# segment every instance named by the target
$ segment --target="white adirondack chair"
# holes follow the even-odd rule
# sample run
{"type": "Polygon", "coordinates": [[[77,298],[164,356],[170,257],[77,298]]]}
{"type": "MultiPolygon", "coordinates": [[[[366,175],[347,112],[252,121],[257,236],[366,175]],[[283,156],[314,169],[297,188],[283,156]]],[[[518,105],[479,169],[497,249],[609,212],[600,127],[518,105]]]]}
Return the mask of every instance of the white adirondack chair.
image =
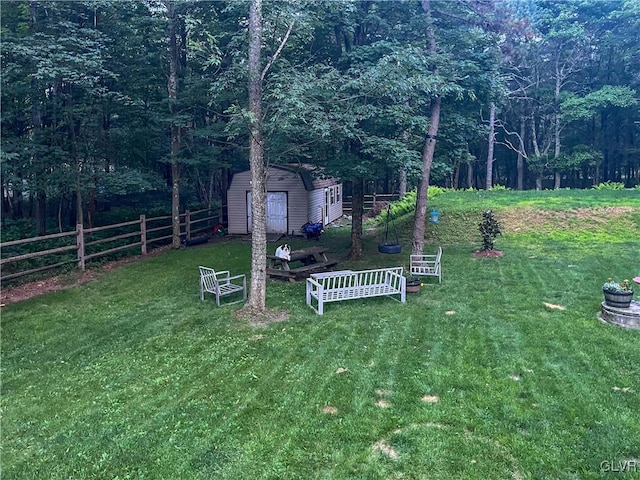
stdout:
{"type": "Polygon", "coordinates": [[[432,255],[410,255],[410,274],[413,276],[431,276],[438,277],[439,284],[441,283],[442,277],[441,261],[442,253],[442,248],[439,246],[437,253],[432,255]]]}
{"type": "Polygon", "coordinates": [[[215,296],[217,306],[221,306],[221,298],[230,295],[240,292],[242,293],[242,299],[230,302],[224,304],[229,305],[241,302],[246,301],[247,297],[246,282],[246,274],[231,276],[229,271],[219,271],[217,272],[213,269],[206,267],[200,266],[200,299],[204,300],[205,293],[210,293],[215,296]]]}

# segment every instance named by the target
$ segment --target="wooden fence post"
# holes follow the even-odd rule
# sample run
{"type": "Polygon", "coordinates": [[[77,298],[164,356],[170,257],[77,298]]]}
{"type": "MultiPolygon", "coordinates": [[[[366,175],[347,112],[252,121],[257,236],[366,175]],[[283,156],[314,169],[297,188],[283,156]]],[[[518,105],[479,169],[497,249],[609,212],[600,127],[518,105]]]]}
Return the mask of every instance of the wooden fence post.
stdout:
{"type": "Polygon", "coordinates": [[[186,209],[185,214],[185,223],[186,241],[191,240],[191,226],[190,211],[186,209]]]}
{"type": "Polygon", "coordinates": [[[146,217],[144,214],[140,215],[140,220],[141,242],[141,248],[142,254],[143,256],[147,254],[146,230],[146,217]]]}
{"type": "Polygon", "coordinates": [[[78,266],[83,272],[85,269],[85,258],[84,243],[84,239],[83,224],[77,224],[76,231],[77,256],[78,260],[78,266]]]}

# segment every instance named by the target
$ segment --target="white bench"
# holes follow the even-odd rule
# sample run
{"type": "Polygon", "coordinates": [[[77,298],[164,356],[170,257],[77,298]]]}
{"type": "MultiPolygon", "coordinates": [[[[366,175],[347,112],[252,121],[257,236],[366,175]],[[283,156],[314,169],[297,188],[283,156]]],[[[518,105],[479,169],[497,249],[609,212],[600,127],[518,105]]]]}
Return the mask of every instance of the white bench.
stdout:
{"type": "Polygon", "coordinates": [[[356,271],[349,270],[312,274],[306,281],[306,302],[317,314],[323,315],[324,303],[346,300],[383,296],[399,295],[399,301],[404,304],[406,300],[406,279],[403,275],[403,267],[392,267],[379,269],[356,271]]]}
{"type": "Polygon", "coordinates": [[[438,277],[439,283],[441,283],[442,275],[441,264],[442,248],[440,247],[435,255],[410,255],[410,276],[433,276],[438,277]]]}
{"type": "Polygon", "coordinates": [[[217,272],[213,269],[206,267],[200,266],[200,299],[204,300],[204,293],[210,293],[215,296],[217,306],[221,306],[221,297],[231,295],[238,292],[242,292],[242,299],[225,303],[229,305],[241,302],[247,300],[246,279],[246,275],[243,274],[239,275],[231,276],[229,271],[219,271],[217,272]]]}

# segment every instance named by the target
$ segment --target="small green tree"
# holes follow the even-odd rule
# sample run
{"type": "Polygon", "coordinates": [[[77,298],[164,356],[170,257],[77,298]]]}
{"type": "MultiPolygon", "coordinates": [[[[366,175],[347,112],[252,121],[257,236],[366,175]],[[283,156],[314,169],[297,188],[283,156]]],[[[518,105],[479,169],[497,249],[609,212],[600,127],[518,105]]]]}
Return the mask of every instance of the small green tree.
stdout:
{"type": "Polygon", "coordinates": [[[483,246],[483,251],[488,251],[493,250],[496,237],[502,233],[500,223],[496,219],[492,210],[483,211],[483,218],[479,225],[479,229],[482,236],[483,246]]]}

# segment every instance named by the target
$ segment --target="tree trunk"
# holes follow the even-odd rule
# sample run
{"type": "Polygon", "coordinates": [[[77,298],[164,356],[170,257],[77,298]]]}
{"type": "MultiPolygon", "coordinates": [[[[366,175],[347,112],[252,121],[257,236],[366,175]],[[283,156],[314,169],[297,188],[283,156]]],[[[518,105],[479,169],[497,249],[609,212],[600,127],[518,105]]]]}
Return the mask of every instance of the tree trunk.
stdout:
{"type": "MultiPolygon", "coordinates": [[[[42,181],[39,176],[46,176],[41,165],[40,154],[34,152],[33,164],[36,165],[34,188],[30,193],[34,207],[35,218],[37,235],[42,236],[46,235],[46,195],[42,181]]],[[[33,135],[36,141],[38,141],[42,130],[42,114],[38,81],[34,75],[31,79],[31,118],[33,129],[33,135]]],[[[37,6],[36,2],[29,2],[29,22],[30,30],[35,34],[37,14],[36,10],[37,6]]],[[[33,150],[38,153],[38,148],[33,150]]]]}
{"type": "Polygon", "coordinates": [[[407,173],[406,169],[402,169],[400,173],[399,184],[399,197],[401,198],[405,196],[407,192],[407,173]]]}
{"type": "Polygon", "coordinates": [[[252,245],[250,290],[247,307],[253,315],[258,315],[265,312],[266,306],[266,179],[265,173],[262,116],[261,44],[262,40],[262,0],[252,0],[250,8],[249,23],[249,50],[248,59],[249,81],[248,85],[250,119],[250,151],[249,158],[251,177],[252,245]]]}
{"type": "MultiPolygon", "coordinates": [[[[171,128],[171,167],[172,189],[172,246],[176,249],[181,247],[180,236],[180,171],[177,157],[180,146],[180,128],[176,123],[172,121],[171,128]]],[[[178,78],[178,65],[179,55],[177,39],[177,25],[175,3],[173,0],[168,0],[166,3],[169,25],[168,29],[170,57],[170,69],[167,87],[168,91],[170,112],[173,117],[175,110],[177,98],[178,78]]]]}
{"type": "MultiPolygon", "coordinates": [[[[534,115],[532,114],[530,119],[531,121],[531,135],[534,152],[538,164],[540,163],[541,152],[538,144],[536,124],[534,115]]],[[[541,165],[538,165],[537,168],[535,182],[536,186],[536,190],[542,190],[542,169],[545,168],[541,165]]]]}
{"type": "Polygon", "coordinates": [[[494,102],[491,102],[490,111],[489,127],[488,148],[485,188],[488,190],[492,188],[493,184],[493,174],[494,156],[495,134],[495,123],[496,107],[494,102]]]}
{"type": "MultiPolygon", "coordinates": [[[[420,180],[418,186],[412,241],[412,254],[422,254],[424,246],[424,239],[428,192],[431,168],[435,151],[436,142],[439,126],[441,103],[441,99],[440,95],[436,95],[431,101],[430,110],[430,117],[427,137],[423,148],[422,163],[422,175],[420,180]]],[[[433,26],[430,22],[427,31],[428,44],[427,47],[429,56],[435,56],[437,48],[435,33],[433,26]]],[[[431,17],[430,0],[423,0],[422,4],[423,10],[431,23],[431,17]]],[[[433,68],[434,75],[438,75],[438,68],[436,64],[433,68]]]]}
{"type": "MultiPolygon", "coordinates": [[[[402,198],[406,195],[407,191],[407,183],[408,181],[406,168],[402,168],[400,172],[399,183],[399,197],[402,198]]],[[[409,133],[406,129],[402,134],[402,138],[405,145],[408,144],[409,138],[409,133]]],[[[405,102],[405,106],[409,107],[409,102],[405,102]]]]}
{"type": "Polygon", "coordinates": [[[37,233],[38,236],[42,236],[46,235],[47,231],[46,226],[46,217],[47,219],[46,210],[47,203],[46,200],[46,195],[44,192],[36,193],[35,202],[35,214],[37,233]]]}
{"type": "Polygon", "coordinates": [[[561,77],[556,66],[556,79],[554,105],[555,112],[554,123],[554,163],[555,167],[554,178],[554,189],[559,189],[561,185],[561,177],[559,169],[559,160],[561,149],[561,145],[560,141],[561,137],[561,122],[559,109],[561,85],[561,77]]]}
{"type": "Polygon", "coordinates": [[[430,123],[427,138],[424,146],[422,159],[423,163],[422,175],[418,187],[412,242],[412,254],[422,254],[424,245],[425,224],[428,198],[428,192],[431,168],[435,151],[437,132],[438,132],[441,103],[441,97],[438,96],[431,100],[430,117],[430,123]]]}
{"type": "Polygon", "coordinates": [[[518,152],[517,163],[517,190],[522,191],[524,188],[524,158],[523,154],[524,150],[524,139],[526,127],[526,118],[522,115],[520,126],[520,135],[519,139],[520,147],[518,152]]]}
{"type": "Polygon", "coordinates": [[[459,186],[460,173],[461,165],[461,161],[457,160],[455,162],[454,169],[454,173],[452,181],[452,187],[454,190],[458,190],[459,186]]]}
{"type": "Polygon", "coordinates": [[[360,259],[362,255],[362,232],[364,197],[364,185],[362,179],[354,179],[352,182],[352,219],[351,238],[350,259],[355,260],[360,259]]]}

